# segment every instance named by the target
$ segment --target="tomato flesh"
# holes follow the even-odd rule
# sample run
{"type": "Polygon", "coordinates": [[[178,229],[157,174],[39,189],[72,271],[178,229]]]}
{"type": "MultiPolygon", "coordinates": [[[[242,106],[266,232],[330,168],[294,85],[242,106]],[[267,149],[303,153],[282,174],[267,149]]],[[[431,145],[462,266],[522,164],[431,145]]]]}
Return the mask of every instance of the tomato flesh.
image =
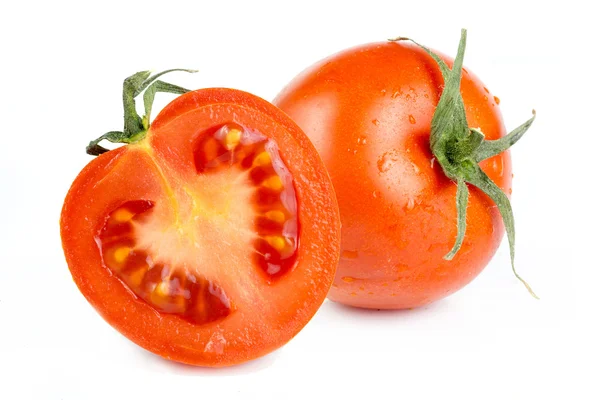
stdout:
{"type": "Polygon", "coordinates": [[[326,171],[315,150],[299,128],[276,107],[247,93],[226,89],[205,89],[181,96],[160,112],[143,141],[108,152],[93,160],[78,176],[67,196],[61,218],[61,234],[66,257],[74,279],[81,291],[108,322],[134,342],[166,358],[195,365],[220,366],[235,364],[261,356],[286,343],[307,323],[323,301],[332,282],[339,253],[339,217],[334,191],[326,171]],[[311,230],[300,229],[309,223],[311,230]]]}

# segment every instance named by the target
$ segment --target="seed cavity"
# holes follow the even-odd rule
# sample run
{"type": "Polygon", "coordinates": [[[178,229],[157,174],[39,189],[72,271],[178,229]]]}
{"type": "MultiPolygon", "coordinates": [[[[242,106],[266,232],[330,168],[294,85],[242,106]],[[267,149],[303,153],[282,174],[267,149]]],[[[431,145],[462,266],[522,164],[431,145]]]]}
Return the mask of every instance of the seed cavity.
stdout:
{"type": "Polygon", "coordinates": [[[151,201],[137,200],[127,202],[109,214],[104,226],[96,237],[104,265],[136,295],[160,312],[175,314],[193,323],[202,324],[220,319],[228,315],[232,310],[231,304],[224,292],[213,283],[198,274],[185,271],[180,267],[154,263],[151,256],[144,250],[136,247],[135,224],[150,216],[154,205],[151,201]]]}
{"type": "Polygon", "coordinates": [[[254,243],[255,253],[254,261],[267,275],[270,279],[275,279],[285,274],[296,265],[299,228],[296,194],[291,174],[281,158],[276,143],[258,132],[243,127],[235,123],[229,123],[215,129],[214,133],[201,136],[196,147],[195,154],[196,170],[201,174],[217,173],[226,169],[236,169],[241,174],[247,174],[254,187],[253,204],[256,213],[255,226],[258,238],[254,243]]]}

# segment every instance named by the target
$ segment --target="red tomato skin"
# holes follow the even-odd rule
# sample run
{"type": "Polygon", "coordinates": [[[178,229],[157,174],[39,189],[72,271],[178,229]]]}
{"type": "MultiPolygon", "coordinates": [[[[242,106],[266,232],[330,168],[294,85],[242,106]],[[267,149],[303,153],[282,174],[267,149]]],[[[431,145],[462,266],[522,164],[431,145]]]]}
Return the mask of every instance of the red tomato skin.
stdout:
{"type": "MultiPolygon", "coordinates": [[[[74,181],[65,199],[60,222],[63,250],[73,278],[79,289],[89,302],[109,324],[138,345],[164,358],[188,364],[211,367],[220,367],[238,364],[263,356],[282,346],[294,337],[312,317],[324,300],[332,282],[339,255],[340,231],[338,207],[329,177],[312,144],[293,121],[267,102],[250,94],[232,89],[215,88],[195,91],[181,96],[169,104],[155,119],[146,138],[140,143],[121,147],[101,155],[87,164],[74,181]],[[261,294],[254,310],[237,309],[223,320],[196,326],[175,315],[159,313],[150,305],[137,297],[103,265],[95,237],[102,227],[108,214],[125,201],[142,199],[155,200],[165,197],[165,181],[172,172],[179,179],[187,179],[193,166],[180,164],[191,148],[197,124],[207,120],[201,115],[210,107],[227,109],[221,117],[226,121],[235,114],[240,121],[260,130],[278,144],[282,158],[293,175],[299,209],[300,224],[313,227],[301,231],[297,266],[276,283],[266,283],[257,289],[261,294]]],[[[223,123],[215,117],[214,124],[223,123]]]]}
{"type": "MultiPolygon", "coordinates": [[[[294,119],[314,143],[328,169],[336,190],[342,222],[342,253],[334,284],[328,296],[330,300],[358,307],[384,309],[401,309],[421,306],[450,295],[474,279],[489,262],[500,244],[504,230],[500,214],[490,198],[471,186],[468,209],[466,237],[462,248],[451,262],[442,258],[452,248],[456,235],[456,185],[444,175],[429,148],[430,123],[443,88],[443,79],[435,62],[421,49],[404,41],[367,44],[340,52],[313,65],[296,77],[276,98],[274,103],[294,119]]],[[[480,128],[487,139],[496,139],[506,135],[498,101],[474,74],[464,68],[461,86],[469,126],[480,128]]],[[[481,167],[505,193],[509,194],[512,178],[510,154],[505,152],[481,163],[481,167]]],[[[450,66],[452,60],[442,56],[450,66]]]]}

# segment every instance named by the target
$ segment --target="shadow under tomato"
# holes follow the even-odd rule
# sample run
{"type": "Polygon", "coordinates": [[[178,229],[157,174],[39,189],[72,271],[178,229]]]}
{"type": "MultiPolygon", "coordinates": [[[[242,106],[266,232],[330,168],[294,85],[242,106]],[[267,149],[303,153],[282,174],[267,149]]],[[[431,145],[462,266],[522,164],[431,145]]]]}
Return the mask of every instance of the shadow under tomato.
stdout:
{"type": "Polygon", "coordinates": [[[215,368],[189,365],[165,359],[155,354],[138,347],[139,356],[145,367],[159,372],[183,375],[228,376],[234,376],[251,374],[270,367],[276,360],[278,351],[275,351],[262,357],[242,364],[226,367],[215,368]]]}

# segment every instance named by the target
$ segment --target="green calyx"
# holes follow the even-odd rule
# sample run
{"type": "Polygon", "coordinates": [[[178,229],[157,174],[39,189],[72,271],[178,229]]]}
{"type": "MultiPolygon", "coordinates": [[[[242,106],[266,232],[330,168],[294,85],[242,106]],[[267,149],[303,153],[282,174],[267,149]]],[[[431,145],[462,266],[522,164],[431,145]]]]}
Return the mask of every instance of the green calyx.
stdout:
{"type": "Polygon", "coordinates": [[[191,73],[197,72],[196,70],[182,69],[170,69],[151,76],[151,71],[141,71],[125,79],[123,85],[124,127],[123,131],[111,131],[90,142],[86,149],[87,154],[97,156],[108,151],[108,150],[98,144],[103,140],[107,140],[113,143],[124,143],[128,144],[138,142],[144,138],[148,129],[149,125],[152,106],[156,93],[161,92],[180,94],[184,94],[190,90],[158,80],[159,77],[169,72],[180,71],[191,73]],[[135,98],[142,93],[143,91],[144,111],[144,116],[140,117],[136,110],[135,98]]]}
{"type": "Polygon", "coordinates": [[[508,235],[512,268],[515,275],[525,286],[533,297],[538,298],[525,280],[520,277],[516,271],[514,262],[515,244],[515,234],[514,219],[511,205],[507,196],[485,173],[479,166],[479,162],[499,154],[508,149],[523,136],[535,119],[535,111],[530,119],[501,139],[495,140],[485,140],[481,131],[468,127],[463,99],[460,93],[460,85],[466,41],[466,32],[463,28],[456,58],[451,70],[442,59],[427,48],[409,38],[399,37],[390,41],[408,40],[425,50],[437,63],[442,73],[445,85],[431,123],[430,147],[446,176],[457,183],[457,234],[454,246],[444,258],[450,261],[461,248],[465,236],[467,221],[466,221],[469,190],[467,183],[477,187],[493,200],[500,212],[508,235]]]}

